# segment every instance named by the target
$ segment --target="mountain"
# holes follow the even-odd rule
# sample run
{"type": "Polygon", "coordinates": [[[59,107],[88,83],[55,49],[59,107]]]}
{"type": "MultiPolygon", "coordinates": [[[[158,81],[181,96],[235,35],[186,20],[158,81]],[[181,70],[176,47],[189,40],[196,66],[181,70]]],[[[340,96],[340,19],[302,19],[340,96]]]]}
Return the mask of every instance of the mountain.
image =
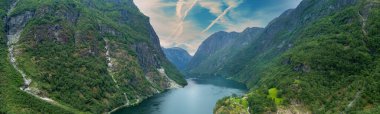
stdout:
{"type": "Polygon", "coordinates": [[[240,33],[236,32],[226,32],[222,31],[213,34],[204,41],[200,46],[192,59],[187,67],[186,72],[193,75],[217,75],[213,73],[228,65],[229,64],[224,64],[228,61],[234,56],[241,50],[249,46],[251,41],[257,38],[258,34],[262,33],[264,28],[253,28],[248,28],[244,30],[244,31],[240,33]]]}
{"type": "Polygon", "coordinates": [[[244,96],[240,97],[233,97],[225,98],[217,103],[214,113],[244,113],[248,111],[252,113],[341,113],[377,113],[380,109],[380,92],[379,88],[380,70],[380,34],[379,30],[380,26],[380,0],[303,0],[297,8],[286,11],[280,16],[272,21],[255,40],[251,41],[248,47],[240,51],[221,68],[215,74],[222,75],[227,78],[239,81],[244,83],[251,88],[250,92],[244,96]]]}
{"type": "Polygon", "coordinates": [[[134,4],[132,0],[15,0],[1,0],[0,5],[0,47],[0,103],[0,113],[105,113],[122,106],[129,106],[140,102],[144,99],[167,89],[183,86],[186,82],[183,77],[165,57],[160,45],[159,40],[149,21],[148,17],[144,16],[134,4]]]}
{"type": "Polygon", "coordinates": [[[175,47],[171,48],[163,48],[163,50],[165,54],[169,61],[175,65],[180,71],[183,71],[192,58],[192,56],[185,50],[181,48],[175,47]]]}

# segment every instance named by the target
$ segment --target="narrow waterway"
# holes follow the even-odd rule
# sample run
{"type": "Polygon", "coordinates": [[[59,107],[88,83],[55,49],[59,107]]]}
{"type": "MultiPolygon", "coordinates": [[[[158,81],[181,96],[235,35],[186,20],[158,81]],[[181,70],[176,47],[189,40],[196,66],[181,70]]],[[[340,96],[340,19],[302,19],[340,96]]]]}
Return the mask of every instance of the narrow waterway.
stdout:
{"type": "Polygon", "coordinates": [[[243,95],[247,90],[245,86],[239,83],[233,81],[227,80],[220,78],[205,78],[201,79],[187,79],[188,83],[187,87],[176,89],[170,90],[161,94],[155,96],[144,101],[140,104],[136,106],[127,108],[121,109],[112,114],[212,114],[215,105],[218,100],[224,97],[234,95],[243,95]]]}

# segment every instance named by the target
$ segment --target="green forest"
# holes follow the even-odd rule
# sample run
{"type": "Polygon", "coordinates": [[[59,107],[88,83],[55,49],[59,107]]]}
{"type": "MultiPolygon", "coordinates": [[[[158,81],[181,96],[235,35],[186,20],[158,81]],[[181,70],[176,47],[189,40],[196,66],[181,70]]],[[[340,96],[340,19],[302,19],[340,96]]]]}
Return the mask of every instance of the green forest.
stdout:
{"type": "MultiPolygon", "coordinates": [[[[0,76],[1,80],[0,87],[1,95],[0,99],[1,103],[0,110],[3,113],[106,113],[120,106],[128,106],[137,103],[146,98],[166,89],[165,83],[165,78],[158,78],[151,82],[145,77],[146,74],[155,75],[160,75],[155,67],[143,68],[140,59],[146,59],[140,57],[135,50],[133,46],[144,42],[148,48],[155,49],[154,45],[151,28],[148,17],[139,12],[136,6],[129,0],[117,1],[105,1],[101,0],[89,1],[65,0],[2,0],[0,4],[1,19],[5,19],[1,22],[0,34],[1,40],[1,68],[0,76]],[[52,98],[56,103],[49,103],[20,90],[23,85],[21,74],[14,69],[10,63],[6,34],[12,27],[21,30],[21,37],[15,46],[14,52],[17,60],[17,66],[24,71],[28,78],[32,79],[31,88],[38,88],[37,96],[52,98]],[[18,26],[5,23],[11,19],[26,15],[29,12],[33,16],[28,20],[22,20],[25,25],[18,28],[18,26]],[[110,69],[107,63],[106,53],[110,53],[111,61],[114,65],[110,69]],[[110,50],[105,50],[107,40],[110,50]],[[12,4],[15,4],[14,9],[10,11],[12,4]],[[7,15],[7,11],[12,12],[7,15]]],[[[181,85],[185,85],[186,83],[182,76],[167,59],[162,56],[162,52],[156,51],[151,53],[159,55],[155,60],[165,69],[168,76],[181,85]]]]}
{"type": "MultiPolygon", "coordinates": [[[[242,26],[233,20],[238,15],[239,5],[250,6],[242,3],[248,1],[221,0],[219,4],[210,4],[216,1],[199,2],[202,0],[181,0],[168,2],[163,0],[144,2],[153,9],[159,7],[164,15],[154,14],[152,19],[143,13],[147,7],[138,7],[133,0],[0,0],[0,114],[68,114],[111,113],[128,108],[142,108],[150,113],[160,112],[160,106],[185,106],[186,102],[194,103],[197,97],[209,98],[198,106],[186,107],[190,110],[195,107],[203,110],[211,102],[217,104],[209,111],[218,114],[270,114],[274,113],[325,114],[375,114],[380,112],[380,0],[301,0],[297,7],[287,10],[263,27],[249,27],[241,32],[216,32],[212,34],[207,32],[211,27],[211,31],[222,29],[227,31],[242,26]],[[205,16],[199,19],[211,21],[211,25],[199,35],[177,38],[176,34],[180,32],[189,32],[193,35],[198,30],[187,30],[186,26],[203,28],[205,22],[197,22],[198,15],[205,16]],[[171,63],[164,49],[166,45],[174,46],[187,56],[187,61],[175,56],[170,56],[182,64],[171,63]],[[169,13],[174,18],[171,23],[158,23],[166,29],[179,24],[172,36],[154,32],[168,32],[156,26],[157,22],[168,19],[169,13]],[[216,20],[210,19],[203,13],[215,16],[216,20]],[[187,51],[197,49],[193,57],[187,51]],[[164,97],[173,97],[177,100],[169,99],[169,105],[164,97]],[[205,40],[198,48],[194,48],[201,40],[205,40]],[[212,10],[214,6],[224,10],[212,10]],[[212,35],[207,39],[200,38],[207,35],[212,35]],[[181,71],[175,65],[182,65],[181,71]],[[237,83],[241,83],[245,87],[241,87],[237,83]]],[[[261,14],[247,11],[242,11],[256,16],[261,14]]],[[[244,21],[255,23],[257,20],[244,19],[244,21]]],[[[179,54],[173,50],[172,55],[179,54]]]]}
{"type": "MultiPolygon", "coordinates": [[[[379,105],[380,101],[379,92],[380,85],[377,81],[380,79],[379,68],[379,49],[380,39],[379,32],[380,22],[378,21],[380,14],[379,4],[378,1],[364,0],[353,5],[296,28],[292,31],[288,32],[279,32],[276,40],[281,40],[282,37],[289,39],[293,42],[293,47],[284,51],[277,51],[273,48],[266,52],[264,52],[250,62],[234,79],[244,81],[251,88],[251,92],[248,93],[243,100],[247,100],[251,113],[260,113],[273,112],[286,109],[296,112],[305,113],[307,112],[320,113],[374,113],[379,110],[379,105]],[[275,88],[276,94],[272,94],[275,88]]],[[[225,103],[228,105],[228,100],[221,100],[218,105],[225,103]]],[[[236,71],[241,69],[231,69],[231,71],[236,71]]],[[[238,63],[234,62],[238,65],[243,63],[238,63]]],[[[228,99],[237,99],[233,97],[228,99]]]]}

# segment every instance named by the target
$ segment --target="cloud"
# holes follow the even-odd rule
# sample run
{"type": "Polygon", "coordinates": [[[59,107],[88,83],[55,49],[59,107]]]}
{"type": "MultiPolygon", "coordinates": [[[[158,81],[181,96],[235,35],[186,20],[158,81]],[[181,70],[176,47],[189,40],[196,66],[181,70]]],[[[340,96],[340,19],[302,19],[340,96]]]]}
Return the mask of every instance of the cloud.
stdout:
{"type": "MultiPolygon", "coordinates": [[[[164,42],[160,43],[165,47],[180,47],[186,49],[189,53],[193,55],[197,50],[198,47],[206,37],[202,34],[200,34],[202,29],[193,22],[190,19],[189,21],[185,21],[184,26],[185,31],[184,32],[179,38],[175,39],[174,38],[166,39],[166,42],[164,42]]],[[[207,36],[209,35],[211,34],[207,34],[207,36]]]]}
{"type": "Polygon", "coordinates": [[[224,15],[226,15],[228,11],[230,11],[233,7],[234,6],[230,6],[225,10],[224,10],[222,14],[221,14],[214,20],[212,22],[209,26],[208,24],[208,27],[201,32],[204,33],[206,32],[218,22],[218,21],[224,17],[224,15]]]}
{"type": "Polygon", "coordinates": [[[134,1],[141,11],[141,12],[150,17],[150,21],[156,32],[160,38],[161,44],[164,47],[180,47],[185,48],[191,53],[195,52],[198,46],[202,41],[201,39],[197,39],[201,37],[200,35],[202,28],[201,28],[195,24],[196,22],[190,19],[186,19],[186,18],[193,8],[197,3],[193,0],[183,0],[183,5],[181,9],[181,14],[177,14],[177,6],[178,1],[172,2],[164,2],[161,0],[134,0],[134,1]],[[174,33],[177,34],[175,39],[173,35],[174,33]]]}
{"type": "Polygon", "coordinates": [[[150,21],[156,32],[162,41],[161,43],[166,42],[170,42],[168,39],[170,35],[177,26],[177,16],[175,10],[177,4],[174,2],[163,2],[160,0],[149,0],[149,3],[145,0],[134,0],[135,4],[138,6],[141,11],[141,12],[150,17],[150,21]],[[166,9],[168,8],[173,12],[168,12],[164,9],[166,9]]]}
{"type": "Polygon", "coordinates": [[[194,54],[197,50],[199,45],[209,36],[216,31],[229,31],[227,32],[235,31],[239,32],[248,27],[265,27],[268,22],[280,14],[288,8],[294,7],[302,0],[284,0],[278,1],[274,0],[270,0],[266,3],[274,2],[276,4],[268,5],[255,9],[256,6],[260,6],[264,4],[257,5],[255,1],[251,0],[133,0],[139,8],[141,12],[150,17],[150,21],[160,39],[162,47],[180,47],[186,49],[190,54],[194,54]]]}
{"type": "Polygon", "coordinates": [[[194,0],[192,4],[191,3],[190,8],[187,9],[184,13],[184,18],[183,16],[182,20],[185,20],[189,13],[198,2],[198,0],[194,0]]]}
{"type": "Polygon", "coordinates": [[[189,13],[197,3],[199,1],[197,0],[192,0],[194,1],[190,4],[187,3],[183,0],[178,0],[176,7],[176,12],[178,21],[178,25],[174,30],[174,31],[171,35],[170,37],[176,39],[183,34],[184,29],[184,25],[183,25],[185,20],[189,13]],[[189,7],[184,11],[183,12],[184,7],[188,6],[186,7],[189,7]]]}
{"type": "Polygon", "coordinates": [[[203,7],[209,9],[210,13],[215,14],[213,15],[218,15],[222,13],[223,10],[221,8],[223,4],[221,0],[215,1],[209,1],[201,0],[199,3],[201,7],[203,7]]]}
{"type": "Polygon", "coordinates": [[[225,31],[229,32],[233,32],[233,31],[237,32],[241,32],[245,30],[246,28],[251,27],[265,27],[267,23],[266,21],[260,18],[256,18],[259,17],[263,17],[268,15],[268,13],[269,12],[255,11],[244,11],[240,10],[236,11],[237,10],[232,10],[228,13],[228,17],[241,17],[229,21],[228,23],[224,23],[225,31]],[[247,16],[247,14],[250,14],[250,16],[247,16]],[[240,18],[243,17],[245,18],[240,18]],[[265,14],[266,12],[267,14],[265,14]]]}
{"type": "MultiPolygon", "coordinates": [[[[203,33],[207,32],[209,30],[218,22],[226,23],[226,20],[224,18],[225,15],[231,10],[236,7],[243,2],[240,0],[224,0],[224,3],[228,5],[228,6],[222,13],[217,16],[217,18],[212,21],[202,32],[203,33]]],[[[212,12],[218,11],[221,9],[216,9],[216,6],[215,8],[213,4],[212,7],[209,7],[211,13],[212,12]]]]}
{"type": "Polygon", "coordinates": [[[149,15],[155,11],[152,10],[161,8],[166,7],[175,7],[175,4],[174,3],[166,2],[161,2],[161,0],[149,0],[149,2],[146,2],[146,0],[134,0],[134,2],[144,14],[149,15]]]}
{"type": "Polygon", "coordinates": [[[177,4],[176,5],[176,12],[177,18],[182,18],[183,17],[182,14],[182,10],[185,3],[184,0],[178,0],[177,4]]]}

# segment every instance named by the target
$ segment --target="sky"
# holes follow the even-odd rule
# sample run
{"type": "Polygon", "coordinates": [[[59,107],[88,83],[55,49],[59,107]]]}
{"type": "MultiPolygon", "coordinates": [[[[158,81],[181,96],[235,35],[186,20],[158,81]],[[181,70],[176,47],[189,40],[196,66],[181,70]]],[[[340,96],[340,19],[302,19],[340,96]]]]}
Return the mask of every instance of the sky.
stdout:
{"type": "Polygon", "coordinates": [[[199,45],[212,34],[219,31],[223,31],[232,32],[232,31],[239,32],[243,31],[246,27],[264,27],[272,20],[288,9],[294,8],[303,0],[134,0],[135,4],[139,7],[140,11],[149,17],[152,24],[160,39],[162,46],[166,48],[175,47],[179,47],[187,50],[192,55],[195,53],[199,45]]]}

